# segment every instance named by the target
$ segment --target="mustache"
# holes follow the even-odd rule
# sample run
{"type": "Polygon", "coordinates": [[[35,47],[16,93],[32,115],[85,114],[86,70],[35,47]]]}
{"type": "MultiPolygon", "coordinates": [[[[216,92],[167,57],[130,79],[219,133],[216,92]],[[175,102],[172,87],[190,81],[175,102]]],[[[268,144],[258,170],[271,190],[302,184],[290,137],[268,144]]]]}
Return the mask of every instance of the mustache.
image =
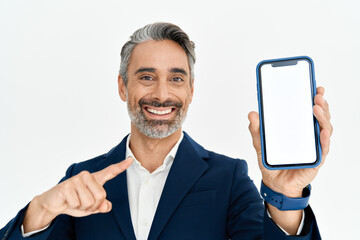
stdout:
{"type": "Polygon", "coordinates": [[[164,102],[160,102],[155,100],[151,100],[141,99],[139,101],[139,106],[142,107],[145,105],[153,106],[154,107],[173,107],[180,108],[184,105],[180,102],[177,102],[169,100],[168,100],[164,102]]]}

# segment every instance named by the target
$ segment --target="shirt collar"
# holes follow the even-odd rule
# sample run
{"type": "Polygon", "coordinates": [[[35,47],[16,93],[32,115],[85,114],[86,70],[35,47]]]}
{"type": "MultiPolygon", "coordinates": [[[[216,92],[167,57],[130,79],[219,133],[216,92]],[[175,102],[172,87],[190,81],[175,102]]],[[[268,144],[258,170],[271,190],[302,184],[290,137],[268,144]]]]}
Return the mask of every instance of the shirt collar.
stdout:
{"type": "MultiPolygon", "coordinates": [[[[170,151],[165,158],[162,166],[165,168],[168,164],[174,160],[178,150],[180,144],[184,136],[184,134],[181,130],[181,135],[179,139],[172,149],[170,151]]],[[[126,144],[126,158],[130,157],[130,156],[134,159],[134,163],[139,167],[141,166],[141,163],[136,159],[129,146],[131,134],[129,134],[126,144]]]]}

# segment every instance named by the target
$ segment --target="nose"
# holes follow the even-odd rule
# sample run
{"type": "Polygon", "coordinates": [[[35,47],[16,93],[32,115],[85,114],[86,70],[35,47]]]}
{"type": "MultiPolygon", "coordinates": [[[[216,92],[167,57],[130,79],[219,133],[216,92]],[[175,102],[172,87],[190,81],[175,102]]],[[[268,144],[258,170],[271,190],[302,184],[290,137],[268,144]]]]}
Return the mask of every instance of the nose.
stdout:
{"type": "Polygon", "coordinates": [[[153,92],[153,98],[157,99],[159,102],[163,102],[169,99],[170,95],[169,90],[170,90],[166,80],[159,80],[155,86],[154,86],[155,88],[153,92]]]}

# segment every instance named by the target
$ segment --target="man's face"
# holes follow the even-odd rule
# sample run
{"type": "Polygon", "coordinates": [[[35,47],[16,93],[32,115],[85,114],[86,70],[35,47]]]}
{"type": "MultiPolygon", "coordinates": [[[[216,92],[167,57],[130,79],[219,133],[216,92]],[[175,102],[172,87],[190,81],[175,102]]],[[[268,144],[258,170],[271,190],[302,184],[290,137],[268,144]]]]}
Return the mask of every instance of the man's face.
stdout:
{"type": "Polygon", "coordinates": [[[119,92],[123,101],[127,101],[128,111],[132,122],[142,133],[151,138],[164,138],[170,135],[180,128],[185,119],[189,104],[191,103],[193,92],[193,88],[190,83],[190,72],[187,55],[180,45],[170,40],[156,41],[150,40],[137,45],[133,50],[128,67],[128,80],[127,87],[125,87],[119,75],[119,92]]]}

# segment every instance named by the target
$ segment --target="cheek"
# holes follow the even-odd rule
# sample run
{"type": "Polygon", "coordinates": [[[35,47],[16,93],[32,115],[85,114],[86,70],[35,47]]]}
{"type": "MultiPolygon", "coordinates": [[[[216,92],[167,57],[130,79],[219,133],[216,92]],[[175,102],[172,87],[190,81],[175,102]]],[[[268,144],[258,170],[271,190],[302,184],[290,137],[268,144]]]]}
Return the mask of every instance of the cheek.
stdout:
{"type": "Polygon", "coordinates": [[[181,96],[181,98],[180,96],[181,101],[184,105],[183,107],[187,109],[192,100],[192,98],[191,91],[185,91],[181,96]]]}
{"type": "Polygon", "coordinates": [[[190,88],[186,91],[187,97],[187,101],[189,105],[192,101],[193,93],[193,92],[191,88],[190,88]]]}
{"type": "Polygon", "coordinates": [[[136,86],[129,86],[128,88],[128,92],[127,99],[129,102],[129,104],[133,106],[138,105],[139,100],[145,96],[146,96],[146,91],[143,91],[145,90],[141,88],[136,86]]]}
{"type": "Polygon", "coordinates": [[[191,92],[190,92],[188,97],[189,105],[192,101],[192,98],[193,96],[191,92]]]}

